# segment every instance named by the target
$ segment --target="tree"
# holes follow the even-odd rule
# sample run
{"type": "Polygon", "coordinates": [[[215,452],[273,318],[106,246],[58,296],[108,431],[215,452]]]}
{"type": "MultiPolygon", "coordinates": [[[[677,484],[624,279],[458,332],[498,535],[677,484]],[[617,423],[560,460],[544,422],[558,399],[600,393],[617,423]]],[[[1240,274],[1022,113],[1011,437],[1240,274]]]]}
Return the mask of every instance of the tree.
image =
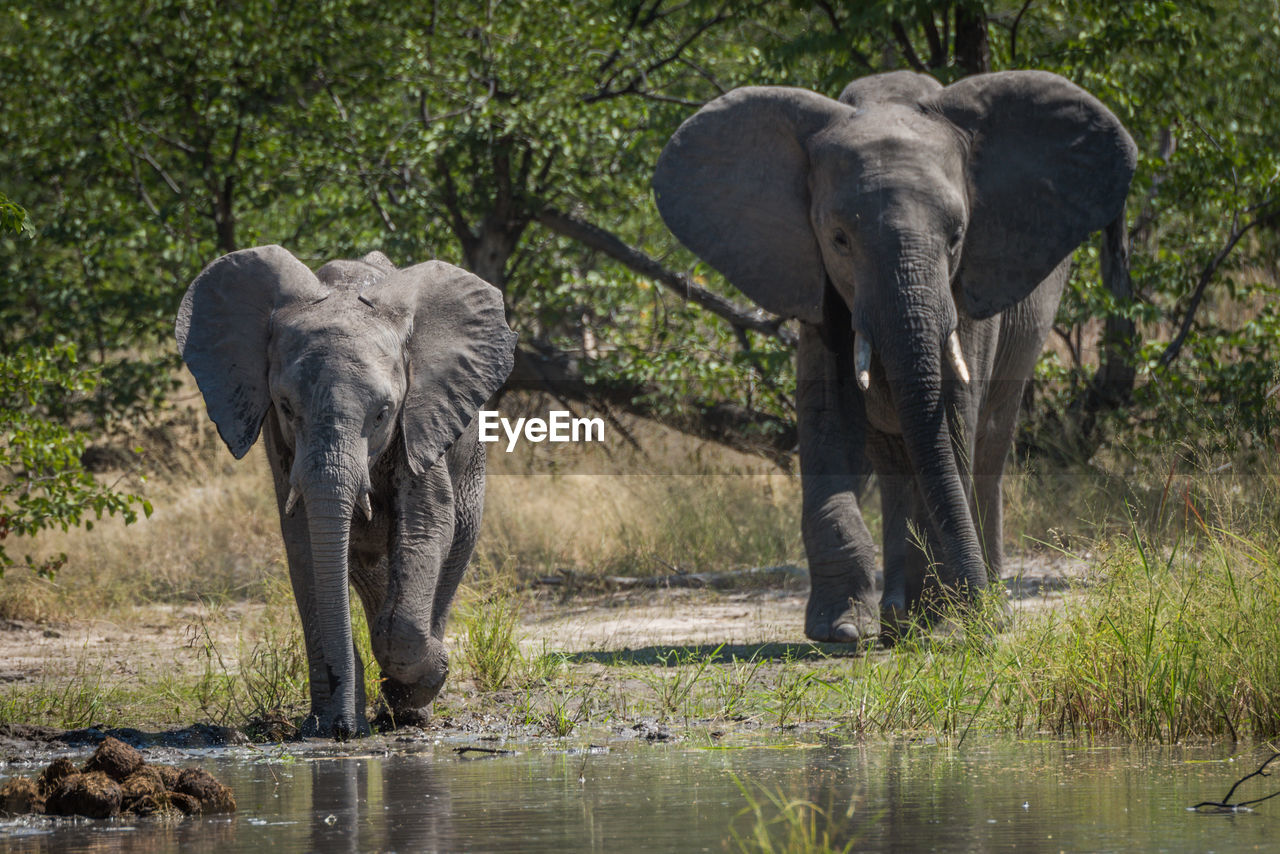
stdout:
{"type": "MultiPolygon", "coordinates": [[[[381,248],[402,264],[436,256],[465,266],[501,287],[521,340],[516,379],[577,401],[662,419],[690,432],[785,459],[794,443],[790,387],[792,327],[756,309],[674,241],[653,210],[647,182],[660,148],[684,117],[729,88],[748,83],[800,85],[833,95],[855,76],[900,68],[923,70],[946,82],[987,69],[1046,67],[1077,81],[1113,107],[1138,139],[1144,158],[1132,196],[1133,294],[1109,294],[1098,286],[1096,245],[1084,248],[1058,323],[1068,363],[1044,361],[1036,411],[1078,424],[1088,408],[1102,416],[1092,318],[1110,317],[1111,360],[1135,394],[1117,413],[1141,429],[1151,429],[1153,413],[1208,368],[1217,396],[1256,416],[1260,403],[1232,389],[1243,376],[1227,355],[1247,352],[1264,364],[1272,347],[1241,325],[1227,329],[1211,312],[1246,294],[1228,273],[1243,246],[1262,250],[1277,157],[1264,72],[1277,54],[1264,1],[1124,4],[1102,0],[837,0],[728,3],[711,0],[590,0],[559,16],[531,0],[412,4],[341,0],[281,5],[258,0],[147,0],[145,15],[119,0],[93,6],[29,4],[0,11],[0,168],[43,217],[33,240],[0,239],[0,338],[6,346],[71,344],[100,371],[94,394],[69,400],[101,420],[146,414],[163,395],[176,360],[167,342],[180,291],[219,252],[266,242],[282,242],[313,263],[381,248]]],[[[1091,429],[1090,452],[1105,433],[1091,429]]]]}
{"type": "MultiPolygon", "coordinates": [[[[135,495],[121,494],[99,483],[81,466],[80,459],[87,437],[83,432],[72,430],[50,415],[51,405],[58,405],[69,395],[91,390],[94,377],[78,368],[74,348],[48,349],[25,346],[0,354],[0,561],[0,576],[17,562],[4,547],[9,535],[29,535],[50,527],[92,526],[94,521],[85,517],[91,511],[98,520],[104,513],[123,516],[127,524],[137,520],[136,505],[149,517],[151,504],[135,495]]],[[[31,230],[25,211],[0,193],[0,229],[11,231],[31,230]]],[[[37,563],[28,555],[20,564],[49,577],[67,561],[65,555],[37,563]]]]}

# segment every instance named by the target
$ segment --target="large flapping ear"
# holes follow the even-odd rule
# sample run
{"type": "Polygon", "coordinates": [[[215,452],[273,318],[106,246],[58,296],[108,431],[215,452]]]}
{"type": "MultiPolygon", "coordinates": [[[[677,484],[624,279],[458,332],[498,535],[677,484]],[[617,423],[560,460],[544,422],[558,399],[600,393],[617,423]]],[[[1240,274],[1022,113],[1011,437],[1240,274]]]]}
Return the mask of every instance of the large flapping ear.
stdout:
{"type": "Polygon", "coordinates": [[[306,266],[281,246],[270,245],[228,253],[209,264],[188,287],[177,314],[175,331],[180,352],[204,396],[208,412],[225,444],[237,459],[242,458],[255,443],[270,402],[267,349],[272,312],[294,300],[319,300],[328,292],[306,266]]]}
{"type": "Polygon", "coordinates": [[[911,71],[901,70],[861,77],[848,84],[838,97],[840,102],[855,108],[862,108],[878,103],[906,103],[915,104],[936,93],[944,87],[931,76],[911,71]]]}
{"type": "Polygon", "coordinates": [[[812,136],[838,118],[852,113],[852,109],[824,96],[801,89],[782,87],[743,87],[716,99],[685,121],[668,142],[659,158],[652,183],[658,208],[668,227],[687,247],[710,264],[760,306],[780,315],[820,324],[825,273],[810,218],[809,161],[805,145],[812,136]]]}
{"type": "Polygon", "coordinates": [[[1021,300],[1091,233],[1107,226],[1121,213],[1136,164],[1136,145],[1115,115],[1093,96],[1060,76],[1043,71],[1008,71],[965,78],[922,102],[925,107],[940,112],[969,139],[970,217],[958,275],[967,311],[977,318],[989,317],[1021,300]]]}
{"type": "Polygon", "coordinates": [[[461,268],[439,261],[429,261],[393,273],[364,291],[364,296],[373,306],[385,307],[412,319],[406,347],[411,384],[401,411],[401,426],[410,467],[417,474],[430,468],[468,426],[486,400],[505,382],[513,367],[516,335],[507,325],[501,291],[461,268]]]}

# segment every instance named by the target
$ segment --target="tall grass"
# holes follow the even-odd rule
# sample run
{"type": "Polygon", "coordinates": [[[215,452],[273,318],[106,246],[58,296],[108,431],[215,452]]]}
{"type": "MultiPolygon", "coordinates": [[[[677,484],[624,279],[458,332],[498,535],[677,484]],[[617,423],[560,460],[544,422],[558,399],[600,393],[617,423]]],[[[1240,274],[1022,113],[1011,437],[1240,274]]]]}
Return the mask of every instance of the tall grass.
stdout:
{"type": "Polygon", "coordinates": [[[1040,663],[1043,694],[1040,716],[1062,732],[1118,735],[1141,741],[1176,741],[1198,737],[1271,739],[1280,734],[1280,558],[1274,545],[1213,529],[1196,542],[1161,551],[1138,535],[1113,547],[1101,568],[1107,579],[1080,607],[1068,611],[1059,624],[1048,628],[1056,654],[1040,663]]]}
{"type": "Polygon", "coordinates": [[[730,825],[730,836],[734,849],[745,854],[752,852],[763,854],[845,854],[856,849],[862,826],[869,826],[866,819],[856,820],[853,800],[842,810],[831,804],[824,808],[805,798],[789,796],[780,790],[771,790],[759,784],[749,786],[735,776],[735,781],[747,804],[730,825]]]}

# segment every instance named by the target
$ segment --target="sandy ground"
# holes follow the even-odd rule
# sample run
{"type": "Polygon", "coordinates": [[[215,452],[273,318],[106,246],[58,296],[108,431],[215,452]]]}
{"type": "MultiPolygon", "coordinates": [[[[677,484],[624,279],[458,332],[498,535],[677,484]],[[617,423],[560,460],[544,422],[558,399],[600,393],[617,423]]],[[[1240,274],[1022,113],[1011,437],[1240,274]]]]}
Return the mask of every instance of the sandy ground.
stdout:
{"type": "Polygon", "coordinates": [[[196,666],[198,657],[206,648],[206,630],[229,663],[234,662],[244,627],[253,625],[264,606],[248,603],[214,611],[196,606],[180,608],[153,606],[114,618],[48,625],[11,620],[0,623],[0,683],[35,682],[84,670],[84,676],[98,675],[123,678],[160,673],[178,666],[196,666]]]}
{"type": "MultiPolygon", "coordinates": [[[[650,647],[714,644],[805,643],[802,626],[807,586],[800,580],[780,588],[725,591],[698,589],[653,589],[566,595],[549,586],[527,592],[522,610],[522,642],[528,649],[571,653],[619,651],[650,647]]],[[[81,677],[100,674],[108,680],[146,677],[180,667],[199,668],[213,641],[224,665],[234,667],[237,653],[252,639],[263,606],[243,604],[212,611],[196,606],[182,608],[150,607],[114,619],[52,625],[13,621],[0,624],[0,682],[36,683],[73,674],[81,677]]],[[[1037,552],[1010,556],[1006,582],[1015,615],[1057,608],[1086,570],[1085,561],[1037,552]]]]}
{"type": "MultiPolygon", "coordinates": [[[[625,650],[644,646],[717,644],[804,643],[803,622],[807,588],[802,582],[783,589],[748,590],[737,592],[673,589],[581,596],[565,601],[545,597],[524,611],[525,642],[538,646],[545,642],[548,649],[570,652],[625,650]]],[[[1040,553],[1028,553],[1009,557],[1005,580],[1014,614],[1037,612],[1058,607],[1074,582],[1082,580],[1088,565],[1082,560],[1040,553]]]]}

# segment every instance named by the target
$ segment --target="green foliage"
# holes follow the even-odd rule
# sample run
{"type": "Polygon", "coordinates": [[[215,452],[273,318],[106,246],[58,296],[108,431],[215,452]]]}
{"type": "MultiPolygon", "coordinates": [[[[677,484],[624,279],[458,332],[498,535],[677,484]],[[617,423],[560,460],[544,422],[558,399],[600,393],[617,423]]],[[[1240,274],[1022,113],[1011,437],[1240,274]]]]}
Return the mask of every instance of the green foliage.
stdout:
{"type": "Polygon", "coordinates": [[[1274,218],[1280,167],[1280,130],[1272,116],[1273,69],[1280,61],[1280,25],[1272,2],[1117,3],[1068,0],[1034,8],[1024,19],[1019,64],[1062,72],[1102,98],[1119,115],[1138,141],[1141,159],[1130,198],[1134,299],[1129,305],[1114,305],[1100,283],[1093,248],[1083,250],[1057,320],[1064,339],[1074,342],[1067,371],[1043,361],[1039,384],[1049,406],[1065,406],[1091,368],[1087,329],[1091,318],[1118,311],[1137,320],[1143,342],[1133,359],[1139,373],[1134,405],[1124,414],[1129,440],[1153,440],[1157,446],[1189,432],[1234,437],[1241,445],[1271,445],[1276,415],[1265,399],[1280,352],[1270,306],[1280,294],[1280,271],[1274,218]],[[1161,359],[1203,281],[1204,301],[1192,319],[1191,334],[1176,359],[1161,359]],[[1220,256],[1236,229],[1254,229],[1235,251],[1220,256]]]}
{"type": "MultiPolygon", "coordinates": [[[[1141,323],[1140,390],[1123,426],[1159,440],[1187,423],[1158,415],[1195,392],[1252,441],[1269,443],[1275,425],[1257,382],[1280,355],[1258,303],[1274,298],[1276,233],[1254,220],[1273,214],[1280,142],[1271,104],[1280,39],[1272,0],[1119,3],[1111,0],[948,2],[944,0],[709,2],[590,0],[561,15],[532,0],[411,5],[342,0],[286,6],[254,0],[147,0],[144,13],[122,0],[90,4],[13,4],[0,13],[0,173],[14,176],[6,190],[43,215],[32,240],[0,239],[0,345],[72,346],[101,372],[94,394],[65,397],[60,415],[90,415],[98,425],[146,415],[165,396],[176,360],[170,342],[172,316],[183,288],[213,256],[244,246],[279,241],[309,262],[381,248],[402,265],[433,256],[462,264],[502,287],[523,344],[565,354],[589,385],[624,379],[649,390],[645,404],[660,417],[727,400],[784,421],[792,418],[790,348],[767,336],[744,334],[539,221],[547,207],[581,216],[721,295],[743,298],[675,243],[654,212],[647,183],[660,148],[678,124],[702,103],[739,84],[799,84],[835,96],[852,78],[912,66],[950,82],[978,68],[1046,68],[1080,82],[1117,112],[1139,142],[1142,160],[1129,205],[1135,233],[1133,302],[1116,306],[1098,281],[1093,246],[1083,249],[1058,321],[1070,358],[1044,362],[1037,395],[1045,409],[1070,414],[1093,368],[1091,326],[1102,313],[1124,313],[1141,323]],[[1235,228],[1248,226],[1250,236],[1211,271],[1186,347],[1167,366],[1159,360],[1203,276],[1235,228]]],[[[12,226],[19,214],[0,200],[0,215],[12,226]]]]}
{"type": "MultiPolygon", "coordinates": [[[[119,493],[97,482],[79,463],[88,436],[50,417],[51,408],[63,405],[69,395],[86,393],[92,389],[96,378],[78,367],[75,349],[69,345],[54,351],[25,346],[0,355],[0,485],[0,574],[16,562],[2,543],[11,535],[27,536],[50,527],[93,526],[94,519],[119,514],[129,523],[136,521],[138,508],[149,517],[152,504],[138,496],[119,493]]],[[[52,576],[66,560],[65,556],[34,565],[29,557],[22,563],[42,575],[52,576]]]]}
{"type": "Polygon", "coordinates": [[[26,211],[8,198],[0,191],[0,234],[11,232],[30,233],[32,229],[26,211]]]}
{"type": "Polygon", "coordinates": [[[520,660],[520,651],[516,638],[519,616],[518,604],[507,595],[494,595],[462,608],[461,620],[465,633],[458,652],[464,668],[482,691],[496,691],[506,686],[514,668],[520,660]]]}

